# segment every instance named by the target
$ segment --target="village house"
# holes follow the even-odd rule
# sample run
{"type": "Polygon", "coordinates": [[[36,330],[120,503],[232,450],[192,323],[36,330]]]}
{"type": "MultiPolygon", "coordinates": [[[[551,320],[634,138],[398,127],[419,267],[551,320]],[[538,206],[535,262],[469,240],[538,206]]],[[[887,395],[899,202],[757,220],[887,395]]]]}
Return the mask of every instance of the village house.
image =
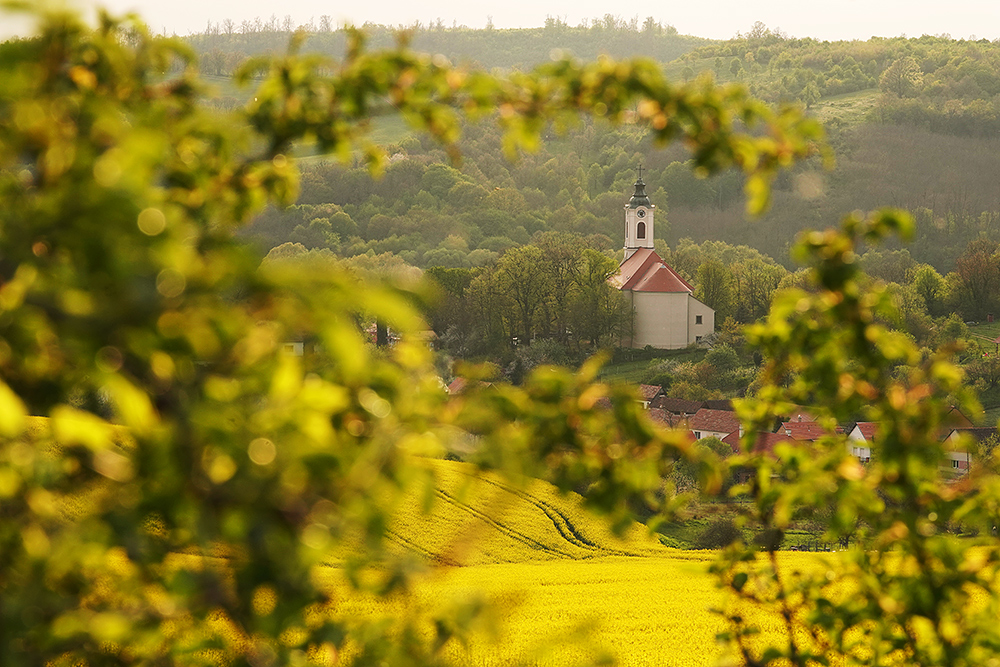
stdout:
{"type": "Polygon", "coordinates": [[[654,250],[654,226],[655,208],[646,193],[640,169],[633,196],[625,207],[625,228],[624,257],[617,275],[611,278],[611,283],[627,296],[633,312],[632,326],[624,338],[623,345],[634,348],[680,349],[695,343],[714,331],[715,311],[694,297],[692,286],[662,259],[654,250]]]}
{"type": "Polygon", "coordinates": [[[877,430],[877,424],[874,422],[857,422],[848,434],[848,445],[852,454],[862,463],[868,463],[871,459],[871,452],[877,430]]]}
{"type": "Polygon", "coordinates": [[[644,409],[649,409],[652,402],[663,394],[662,386],[641,384],[639,386],[639,391],[640,401],[644,409]]]}
{"type": "Polygon", "coordinates": [[[688,421],[688,426],[694,434],[695,439],[713,437],[722,440],[733,433],[737,433],[737,437],[742,436],[742,427],[735,413],[730,411],[702,408],[692,417],[688,421]]]}
{"type": "MultiPolygon", "coordinates": [[[[828,433],[819,422],[811,421],[798,421],[794,422],[784,422],[777,432],[782,433],[791,438],[798,441],[816,441],[828,433]]],[[[842,433],[843,429],[836,426],[835,433],[842,433]]]]}
{"type": "Polygon", "coordinates": [[[651,405],[655,408],[661,409],[667,412],[680,417],[690,417],[697,413],[698,410],[707,407],[703,401],[696,401],[665,396],[666,395],[662,395],[653,400],[651,405]]]}
{"type": "Polygon", "coordinates": [[[976,447],[991,437],[999,434],[996,427],[958,427],[950,430],[943,440],[945,447],[946,460],[942,467],[949,468],[959,474],[965,474],[969,471],[974,456],[976,447]]]}
{"type": "MultiPolygon", "coordinates": [[[[757,454],[763,454],[773,456],[775,446],[781,442],[797,442],[792,438],[782,433],[775,433],[763,432],[758,434],[752,448],[752,453],[757,454]]],[[[734,453],[741,453],[741,445],[740,441],[742,437],[738,432],[734,432],[722,439],[722,442],[730,446],[734,453]]]]}

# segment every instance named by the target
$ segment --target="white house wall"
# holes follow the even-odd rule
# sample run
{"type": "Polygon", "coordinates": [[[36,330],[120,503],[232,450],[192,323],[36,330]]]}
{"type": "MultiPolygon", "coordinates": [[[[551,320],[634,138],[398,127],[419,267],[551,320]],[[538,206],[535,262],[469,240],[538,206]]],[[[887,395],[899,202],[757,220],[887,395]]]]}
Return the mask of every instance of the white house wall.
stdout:
{"type": "Polygon", "coordinates": [[[861,432],[860,427],[856,426],[848,435],[848,447],[852,455],[864,462],[870,461],[871,457],[871,447],[869,443],[861,432]]]}
{"type": "MultiPolygon", "coordinates": [[[[714,437],[720,441],[729,436],[733,432],[722,432],[706,430],[695,430],[693,432],[694,436],[697,440],[714,437]]],[[[739,437],[742,437],[742,428],[740,428],[739,437]]]]}

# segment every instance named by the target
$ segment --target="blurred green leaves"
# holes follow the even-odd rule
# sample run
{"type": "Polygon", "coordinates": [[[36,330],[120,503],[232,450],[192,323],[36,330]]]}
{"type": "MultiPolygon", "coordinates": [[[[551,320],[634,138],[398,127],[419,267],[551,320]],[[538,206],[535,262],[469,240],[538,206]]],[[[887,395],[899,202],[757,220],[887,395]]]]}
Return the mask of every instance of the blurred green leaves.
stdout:
{"type": "Polygon", "coordinates": [[[997,626],[1000,550],[995,537],[997,494],[994,459],[979,460],[965,479],[954,478],[941,439],[954,425],[955,406],[972,416],[980,409],[946,349],[923,360],[912,340],[881,325],[893,316],[893,304],[884,288],[864,281],[855,250],[860,242],[873,243],[912,232],[913,222],[905,212],[887,210],[847,217],[839,229],[804,233],[795,253],[811,270],[811,290],[792,289],[777,297],[767,321],[749,328],[747,336],[765,352],[764,383],[756,399],[741,400],[737,410],[751,427],[744,438],[745,448],[770,427],[771,415],[786,414],[795,405],[815,408],[829,434],[815,443],[777,446],[773,457],[747,451],[734,463],[754,470],[748,482],[733,491],[750,494],[745,516],[768,530],[785,530],[793,520],[820,519],[826,528],[825,540],[851,547],[826,562],[828,567],[802,568],[787,565],[773,550],[760,559],[752,546],[737,545],[726,551],[714,566],[723,584],[733,592],[733,605],[724,613],[732,626],[729,642],[748,664],[910,664],[915,665],[982,664],[995,657],[1000,641],[997,626]],[[833,432],[835,424],[860,417],[878,424],[871,462],[863,467],[849,452],[845,438],[833,432]],[[782,619],[783,639],[768,646],[748,638],[755,632],[747,609],[768,610],[782,619]]]}
{"type": "Polygon", "coordinates": [[[692,453],[686,439],[653,428],[627,392],[594,384],[595,366],[579,374],[540,368],[525,385],[449,400],[419,337],[421,292],[404,286],[363,284],[338,271],[293,275],[258,270],[258,261],[232,234],[268,202],[294,202],[298,175],[289,151],[296,142],[309,142],[346,160],[360,149],[376,174],[385,156],[366,137],[367,119],[392,107],[454,152],[463,118],[494,117],[506,131],[508,154],[533,147],[550,123],[565,129],[580,112],[648,126],[661,143],[682,138],[707,171],[737,165],[750,176],[752,209],[763,207],[775,170],[817,150],[819,127],[792,111],[773,113],[736,88],[718,88],[704,81],[674,87],[649,61],[577,63],[567,58],[509,79],[460,68],[405,48],[369,53],[359,32],[342,62],[297,53],[251,62],[239,78],[258,87],[251,104],[229,116],[208,112],[201,105],[204,86],[183,43],[154,36],[136,19],[102,18],[93,30],[72,14],[38,12],[39,34],[0,45],[0,522],[0,653],[7,664],[301,664],[351,648],[355,664],[439,664],[446,645],[474,620],[478,606],[433,619],[409,608],[386,622],[348,617],[331,577],[375,592],[404,594],[416,566],[408,559],[392,560],[382,549],[386,519],[401,491],[426,477],[414,456],[443,454],[456,439],[472,443],[481,465],[552,480],[625,525],[638,504],[660,512],[673,501],[660,497],[661,478],[676,458],[692,453]],[[358,324],[377,317],[403,335],[393,349],[376,350],[365,339],[358,324]],[[287,341],[302,342],[311,352],[298,358],[285,350],[287,341]]]}

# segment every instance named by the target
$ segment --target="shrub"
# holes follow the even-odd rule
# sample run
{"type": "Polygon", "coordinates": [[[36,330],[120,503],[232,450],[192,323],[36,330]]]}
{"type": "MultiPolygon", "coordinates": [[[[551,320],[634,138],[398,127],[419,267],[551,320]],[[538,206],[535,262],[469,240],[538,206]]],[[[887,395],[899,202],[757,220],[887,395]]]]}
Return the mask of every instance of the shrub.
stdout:
{"type": "Polygon", "coordinates": [[[725,518],[720,518],[711,522],[698,536],[695,541],[695,546],[700,549],[717,549],[725,547],[743,538],[740,530],[731,519],[725,518]]]}

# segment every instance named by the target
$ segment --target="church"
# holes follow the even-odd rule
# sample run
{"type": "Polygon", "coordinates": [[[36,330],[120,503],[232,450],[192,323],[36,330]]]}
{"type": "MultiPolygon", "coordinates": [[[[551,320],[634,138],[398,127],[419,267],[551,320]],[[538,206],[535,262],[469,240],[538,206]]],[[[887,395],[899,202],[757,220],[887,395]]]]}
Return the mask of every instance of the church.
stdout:
{"type": "Polygon", "coordinates": [[[677,349],[687,347],[714,331],[715,311],[694,297],[692,287],[654,251],[654,226],[655,208],[646,193],[640,168],[633,195],[625,207],[624,258],[620,265],[618,274],[611,279],[612,284],[626,295],[632,308],[633,318],[632,327],[623,335],[622,346],[638,348],[649,346],[662,349],[677,349]]]}

